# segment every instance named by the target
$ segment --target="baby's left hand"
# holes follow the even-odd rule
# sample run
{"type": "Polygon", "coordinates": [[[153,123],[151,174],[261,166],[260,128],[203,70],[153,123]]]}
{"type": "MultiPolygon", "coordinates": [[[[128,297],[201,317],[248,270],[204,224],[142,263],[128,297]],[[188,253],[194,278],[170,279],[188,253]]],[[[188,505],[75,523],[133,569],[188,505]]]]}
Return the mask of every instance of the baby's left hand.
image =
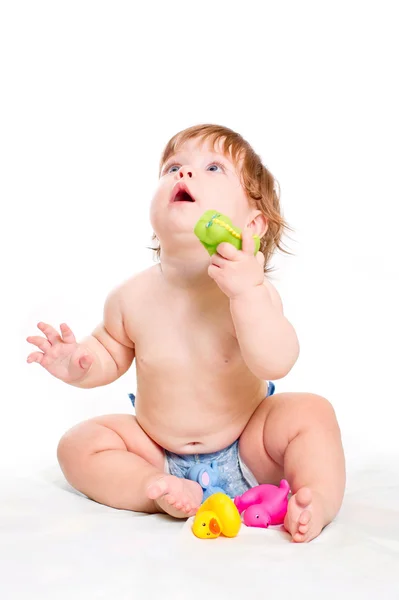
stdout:
{"type": "Polygon", "coordinates": [[[251,289],[262,284],[264,280],[264,256],[260,251],[254,257],[254,241],[251,233],[247,230],[242,232],[242,249],[238,250],[231,244],[224,242],[218,245],[217,251],[211,258],[208,274],[215,281],[219,287],[230,299],[234,298],[251,289]]]}

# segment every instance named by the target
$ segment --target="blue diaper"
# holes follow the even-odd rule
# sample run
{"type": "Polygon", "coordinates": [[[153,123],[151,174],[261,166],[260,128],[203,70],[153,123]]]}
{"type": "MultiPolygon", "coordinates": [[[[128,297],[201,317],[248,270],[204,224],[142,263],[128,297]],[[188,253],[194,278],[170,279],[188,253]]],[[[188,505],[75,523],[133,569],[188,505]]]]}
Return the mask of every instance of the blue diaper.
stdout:
{"type": "MultiPolygon", "coordinates": [[[[239,441],[238,439],[228,447],[216,452],[204,454],[188,454],[180,455],[165,450],[165,472],[169,473],[178,477],[198,481],[204,490],[204,499],[215,491],[222,491],[232,498],[245,492],[258,484],[255,477],[242,460],[239,453],[239,441]]],[[[268,382],[267,396],[273,395],[275,389],[274,382],[268,382]]],[[[132,394],[128,394],[134,407],[135,396],[132,394]]]]}

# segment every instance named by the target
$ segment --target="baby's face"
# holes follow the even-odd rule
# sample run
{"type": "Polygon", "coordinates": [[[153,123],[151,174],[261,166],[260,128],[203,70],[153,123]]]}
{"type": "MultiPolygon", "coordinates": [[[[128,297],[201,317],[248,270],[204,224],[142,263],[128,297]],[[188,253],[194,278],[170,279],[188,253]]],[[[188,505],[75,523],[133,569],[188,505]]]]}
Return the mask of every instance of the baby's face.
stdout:
{"type": "MultiPolygon", "coordinates": [[[[197,138],[185,143],[175,155],[171,156],[163,166],[159,183],[152,200],[150,212],[151,224],[161,243],[174,239],[183,243],[183,238],[180,234],[190,233],[193,243],[198,244],[198,240],[194,239],[193,229],[198,220],[206,210],[213,209],[230,217],[234,225],[242,228],[246,225],[250,209],[249,203],[240,180],[239,164],[237,168],[230,157],[223,154],[219,145],[214,150],[207,140],[201,143],[197,138]],[[189,196],[181,193],[175,196],[180,187],[188,192],[189,196]]],[[[190,238],[184,235],[184,242],[188,243],[190,238]]]]}

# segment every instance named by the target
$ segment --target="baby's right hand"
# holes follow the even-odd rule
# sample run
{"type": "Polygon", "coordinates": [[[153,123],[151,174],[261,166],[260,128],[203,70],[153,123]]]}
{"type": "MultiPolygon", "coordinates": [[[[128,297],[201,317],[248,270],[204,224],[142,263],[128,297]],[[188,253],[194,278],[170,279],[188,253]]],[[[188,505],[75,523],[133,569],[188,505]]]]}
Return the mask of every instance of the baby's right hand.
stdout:
{"type": "Polygon", "coordinates": [[[60,324],[62,338],[59,334],[53,327],[47,324],[41,322],[36,326],[45,334],[46,338],[39,336],[31,336],[27,338],[28,342],[33,344],[39,348],[41,352],[36,351],[30,354],[27,359],[28,363],[36,362],[42,365],[46,370],[59,379],[67,383],[75,383],[86,376],[95,358],[86,348],[77,343],[74,335],[70,328],[65,324],[60,324]]]}

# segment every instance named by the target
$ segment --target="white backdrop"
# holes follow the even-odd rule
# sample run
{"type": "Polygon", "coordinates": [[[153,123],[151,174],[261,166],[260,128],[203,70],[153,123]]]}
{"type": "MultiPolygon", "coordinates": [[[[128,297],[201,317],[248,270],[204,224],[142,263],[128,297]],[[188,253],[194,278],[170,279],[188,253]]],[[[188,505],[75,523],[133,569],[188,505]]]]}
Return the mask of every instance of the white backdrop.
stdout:
{"type": "Polygon", "coordinates": [[[291,373],[277,384],[277,391],[310,391],[324,395],[333,403],[340,421],[349,464],[372,461],[376,455],[399,455],[397,386],[399,275],[396,241],[399,194],[398,159],[397,25],[394,16],[395,2],[223,2],[202,0],[198,2],[22,2],[2,2],[0,13],[1,94],[0,165],[2,282],[1,307],[2,326],[1,363],[0,463],[3,469],[20,472],[54,464],[57,441],[64,431],[78,421],[98,414],[131,411],[127,393],[135,390],[135,367],[118,381],[104,388],[80,391],[53,378],[39,365],[25,363],[32,348],[24,339],[37,332],[36,322],[68,323],[79,338],[91,332],[101,318],[103,302],[109,290],[126,277],[153,264],[148,216],[149,202],[156,183],[159,156],[166,142],[177,131],[193,124],[212,122],[232,127],[247,138],[279,181],[284,215],[295,231],[292,240],[285,240],[295,257],[275,256],[273,281],[282,296],[286,314],[297,329],[301,345],[301,356],[291,373]]]}

